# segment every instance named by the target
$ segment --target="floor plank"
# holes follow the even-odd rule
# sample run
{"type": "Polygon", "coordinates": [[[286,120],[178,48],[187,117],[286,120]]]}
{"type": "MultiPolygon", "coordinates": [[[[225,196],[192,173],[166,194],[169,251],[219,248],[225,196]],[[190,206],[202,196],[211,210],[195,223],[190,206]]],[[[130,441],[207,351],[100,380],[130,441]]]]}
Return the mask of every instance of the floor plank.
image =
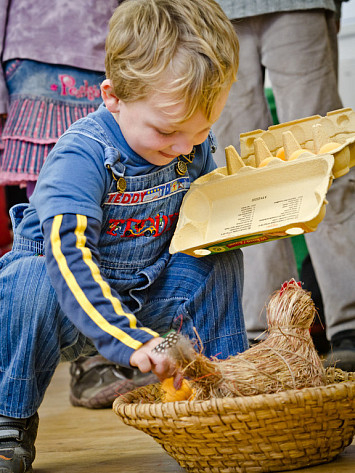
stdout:
{"type": "MultiPolygon", "coordinates": [[[[111,409],[97,410],[90,410],[71,406],[68,399],[69,395],[69,364],[63,364],[58,367],[39,412],[40,418],[40,425],[37,443],[37,457],[34,464],[34,473],[178,473],[184,472],[174,460],[149,436],[131,427],[124,425],[111,409]]],[[[355,441],[333,462],[323,465],[297,470],[303,473],[355,473],[355,441]]]]}

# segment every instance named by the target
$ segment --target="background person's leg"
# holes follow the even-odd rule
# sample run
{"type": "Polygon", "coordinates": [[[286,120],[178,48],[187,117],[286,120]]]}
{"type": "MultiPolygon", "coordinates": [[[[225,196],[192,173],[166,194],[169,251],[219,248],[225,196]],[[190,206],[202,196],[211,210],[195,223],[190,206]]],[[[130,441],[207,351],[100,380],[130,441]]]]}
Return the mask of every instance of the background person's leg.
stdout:
{"type": "Polygon", "coordinates": [[[217,138],[218,146],[214,158],[219,166],[226,166],[225,153],[224,148],[232,144],[239,151],[239,134],[256,129],[265,129],[272,124],[272,120],[264,93],[264,82],[265,70],[261,62],[261,46],[257,31],[259,27],[259,22],[254,18],[245,18],[245,19],[233,21],[233,24],[238,36],[240,45],[239,68],[236,82],[232,86],[226,105],[218,121],[214,124],[212,128],[217,138]]]}

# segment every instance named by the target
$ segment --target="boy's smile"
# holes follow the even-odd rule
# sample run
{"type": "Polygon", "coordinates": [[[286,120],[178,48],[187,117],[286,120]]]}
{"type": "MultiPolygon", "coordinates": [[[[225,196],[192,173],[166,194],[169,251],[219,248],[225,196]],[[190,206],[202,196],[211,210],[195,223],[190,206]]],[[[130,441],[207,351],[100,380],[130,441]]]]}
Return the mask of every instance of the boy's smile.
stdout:
{"type": "Polygon", "coordinates": [[[144,99],[128,102],[117,99],[116,106],[112,107],[110,100],[105,100],[105,80],[103,84],[103,98],[108,109],[113,115],[120,127],[121,131],[129,146],[138,154],[150,163],[159,166],[166,165],[180,155],[187,155],[192,151],[193,147],[205,141],[212,125],[218,119],[227,99],[229,89],[221,93],[220,100],[217,100],[210,122],[199,109],[187,120],[181,121],[185,114],[185,104],[181,103],[171,105],[168,100],[172,97],[165,97],[165,103],[160,94],[154,94],[144,99]]]}

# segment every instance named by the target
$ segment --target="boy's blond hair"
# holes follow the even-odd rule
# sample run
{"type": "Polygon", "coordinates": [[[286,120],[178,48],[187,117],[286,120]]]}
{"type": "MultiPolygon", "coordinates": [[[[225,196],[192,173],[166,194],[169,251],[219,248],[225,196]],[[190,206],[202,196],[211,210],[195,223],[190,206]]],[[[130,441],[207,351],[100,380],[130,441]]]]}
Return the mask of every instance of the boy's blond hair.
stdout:
{"type": "Polygon", "coordinates": [[[184,120],[188,119],[198,110],[202,110],[208,120],[211,116],[211,112],[219,94],[235,80],[238,67],[239,43],[233,27],[221,8],[214,0],[126,0],[116,10],[111,18],[106,43],[106,77],[112,81],[114,93],[121,100],[131,102],[145,98],[152,92],[166,94],[173,105],[183,100],[187,107],[184,120]]]}

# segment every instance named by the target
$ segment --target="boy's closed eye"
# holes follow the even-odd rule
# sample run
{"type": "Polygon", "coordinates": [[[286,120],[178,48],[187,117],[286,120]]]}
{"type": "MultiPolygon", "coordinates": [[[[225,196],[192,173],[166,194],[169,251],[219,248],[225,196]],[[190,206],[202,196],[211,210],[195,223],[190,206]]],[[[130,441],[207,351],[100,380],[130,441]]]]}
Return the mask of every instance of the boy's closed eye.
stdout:
{"type": "MultiPolygon", "coordinates": [[[[170,137],[177,133],[177,131],[173,131],[169,132],[170,131],[164,131],[159,129],[155,129],[155,132],[160,135],[166,137],[170,137]]],[[[201,136],[204,138],[199,142],[204,141],[210,130],[210,127],[209,127],[204,130],[198,133],[196,138],[201,136]]]]}
{"type": "Polygon", "coordinates": [[[176,131],[172,131],[170,132],[157,129],[155,129],[156,132],[161,135],[166,136],[170,136],[174,134],[175,132],[176,131]]]}

